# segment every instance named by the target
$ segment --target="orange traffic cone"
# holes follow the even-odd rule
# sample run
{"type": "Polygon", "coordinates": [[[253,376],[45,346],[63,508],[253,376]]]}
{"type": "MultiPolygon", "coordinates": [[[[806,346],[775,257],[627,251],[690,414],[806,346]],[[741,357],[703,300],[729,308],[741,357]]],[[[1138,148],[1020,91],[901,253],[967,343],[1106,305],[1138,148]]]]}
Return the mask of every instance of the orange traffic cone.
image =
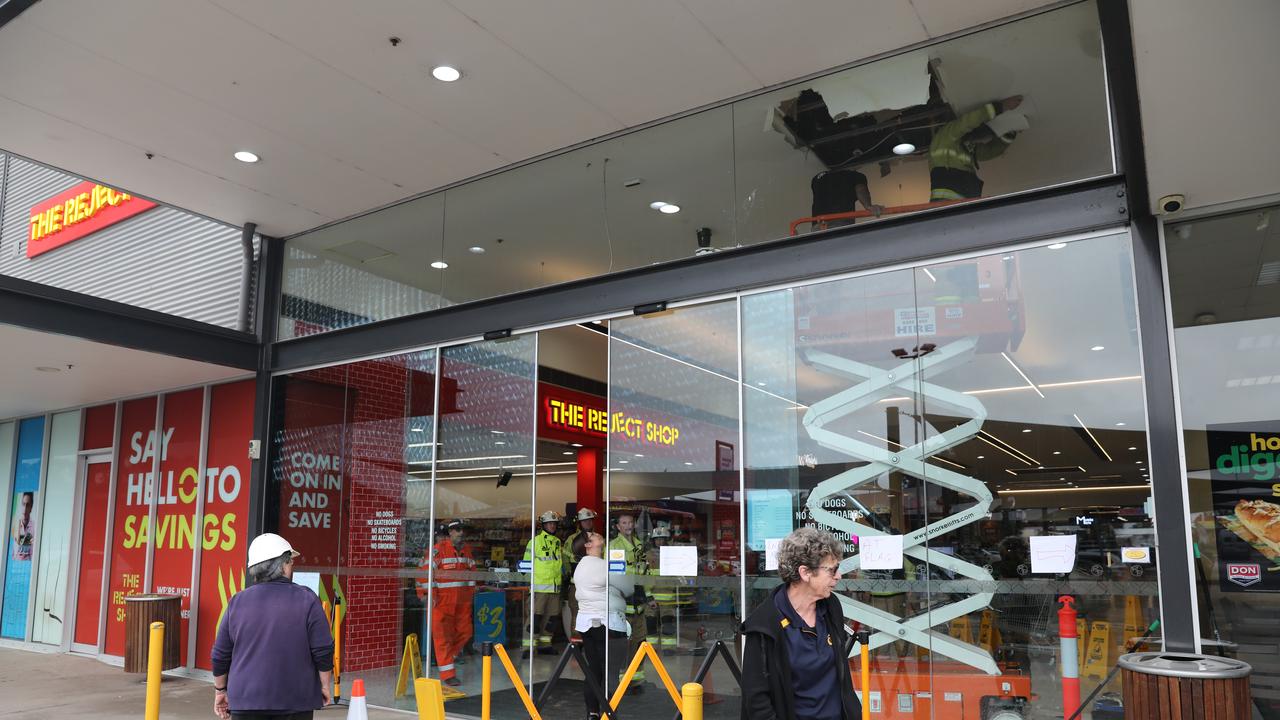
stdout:
{"type": "Polygon", "coordinates": [[[356,679],[352,681],[347,720],[368,720],[367,704],[364,685],[362,679],[356,679]]]}

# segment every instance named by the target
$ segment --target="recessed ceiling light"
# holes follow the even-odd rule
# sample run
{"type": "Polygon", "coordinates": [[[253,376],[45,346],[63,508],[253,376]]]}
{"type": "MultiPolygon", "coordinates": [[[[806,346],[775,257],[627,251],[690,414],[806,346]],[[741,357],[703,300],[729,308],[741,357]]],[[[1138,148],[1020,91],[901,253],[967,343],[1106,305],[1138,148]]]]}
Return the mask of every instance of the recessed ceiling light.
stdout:
{"type": "Polygon", "coordinates": [[[903,142],[896,145],[892,148],[892,152],[897,155],[907,155],[913,153],[916,149],[915,145],[907,142],[903,142]]]}
{"type": "Polygon", "coordinates": [[[629,464],[629,461],[627,460],[619,460],[619,464],[629,464]]]}
{"type": "Polygon", "coordinates": [[[1092,347],[1091,346],[1091,351],[1097,352],[1101,351],[1105,349],[1105,347],[1101,345],[1096,345],[1092,347]]]}
{"type": "Polygon", "coordinates": [[[686,461],[684,464],[687,466],[691,466],[694,464],[691,462],[686,461]]]}
{"type": "Polygon", "coordinates": [[[569,456],[576,454],[572,451],[564,451],[563,450],[562,455],[569,456]]]}
{"type": "Polygon", "coordinates": [[[506,444],[505,441],[495,441],[494,445],[499,446],[503,446],[506,444]]]}
{"type": "Polygon", "coordinates": [[[1065,248],[1067,244],[1062,242],[1054,243],[1047,246],[1050,250],[1057,250],[1065,248]]]}
{"type": "Polygon", "coordinates": [[[249,151],[242,150],[234,153],[234,158],[239,161],[246,163],[257,163],[260,159],[258,155],[249,151]]]}
{"type": "Polygon", "coordinates": [[[668,203],[659,208],[659,211],[664,214],[674,214],[679,212],[681,208],[676,205],[668,203]]]}
{"type": "Polygon", "coordinates": [[[486,252],[485,248],[478,246],[473,246],[469,248],[469,252],[476,254],[482,254],[486,252]]]}
{"type": "Polygon", "coordinates": [[[490,431],[492,434],[501,435],[505,434],[505,431],[497,430],[495,429],[490,431]]]}
{"type": "Polygon", "coordinates": [[[980,460],[985,458],[985,456],[983,455],[979,455],[975,458],[980,460]]]}
{"type": "Polygon", "coordinates": [[[655,201],[650,203],[649,207],[655,210],[659,210],[668,204],[664,201],[655,201]]]}
{"type": "Polygon", "coordinates": [[[438,261],[431,262],[431,267],[437,269],[445,269],[449,267],[447,263],[443,261],[438,261]]]}
{"type": "Polygon", "coordinates": [[[766,386],[766,382],[762,381],[758,381],[756,384],[760,387],[764,387],[766,386]]]}
{"type": "Polygon", "coordinates": [[[445,65],[434,67],[431,72],[433,77],[443,82],[453,82],[457,80],[461,77],[460,71],[453,67],[445,65]]]}
{"type": "Polygon", "coordinates": [[[1053,451],[1052,455],[1059,455],[1062,453],[1059,451],[1053,451]]]}
{"type": "Polygon", "coordinates": [[[41,372],[54,373],[60,372],[63,370],[59,367],[47,366],[39,366],[34,369],[41,372]]]}
{"type": "Polygon", "coordinates": [[[1118,427],[1122,427],[1126,425],[1126,423],[1124,422],[1118,422],[1114,424],[1118,427]]]}
{"type": "Polygon", "coordinates": [[[1029,433],[1033,431],[1029,428],[1027,428],[1022,430],[1022,433],[1029,433]]]}
{"type": "Polygon", "coordinates": [[[1136,461],[1136,464],[1144,464],[1144,461],[1138,460],[1140,461],[1136,461]]]}
{"type": "Polygon", "coordinates": [[[418,433],[424,432],[424,429],[420,428],[411,428],[412,433],[413,432],[420,432],[418,433]]]}
{"type": "Polygon", "coordinates": [[[637,453],[636,452],[635,457],[639,457],[641,458],[646,457],[642,454],[637,453]]]}
{"type": "Polygon", "coordinates": [[[1128,450],[1132,451],[1137,450],[1137,447],[1129,447],[1128,450]]]}
{"type": "Polygon", "coordinates": [[[579,448],[583,447],[583,445],[579,443],[571,443],[571,447],[579,448]]]}

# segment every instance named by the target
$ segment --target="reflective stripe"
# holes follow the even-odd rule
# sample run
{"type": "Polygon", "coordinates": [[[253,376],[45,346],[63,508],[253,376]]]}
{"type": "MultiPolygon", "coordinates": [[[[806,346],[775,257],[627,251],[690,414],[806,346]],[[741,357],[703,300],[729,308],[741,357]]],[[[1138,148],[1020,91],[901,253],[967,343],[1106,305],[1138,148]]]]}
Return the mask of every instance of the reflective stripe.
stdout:
{"type": "Polygon", "coordinates": [[[456,581],[454,582],[437,583],[436,586],[438,588],[444,588],[463,587],[468,585],[468,583],[464,581],[456,581]]]}
{"type": "Polygon", "coordinates": [[[439,560],[441,564],[455,564],[462,558],[454,557],[447,557],[439,560]]]}
{"type": "Polygon", "coordinates": [[[558,558],[554,556],[537,556],[536,560],[540,561],[549,562],[554,561],[558,561],[558,558]]]}
{"type": "Polygon", "coordinates": [[[551,584],[533,584],[532,588],[534,592],[558,592],[559,588],[555,585],[551,584]]]}
{"type": "Polygon", "coordinates": [[[949,189],[943,188],[933,188],[930,196],[932,201],[943,200],[957,200],[964,199],[964,196],[949,189]]]}
{"type": "Polygon", "coordinates": [[[438,666],[438,670],[442,672],[453,671],[456,665],[452,664],[438,666]]]}
{"type": "Polygon", "coordinates": [[[429,589],[430,583],[426,581],[416,581],[416,588],[424,590],[429,589]]]}

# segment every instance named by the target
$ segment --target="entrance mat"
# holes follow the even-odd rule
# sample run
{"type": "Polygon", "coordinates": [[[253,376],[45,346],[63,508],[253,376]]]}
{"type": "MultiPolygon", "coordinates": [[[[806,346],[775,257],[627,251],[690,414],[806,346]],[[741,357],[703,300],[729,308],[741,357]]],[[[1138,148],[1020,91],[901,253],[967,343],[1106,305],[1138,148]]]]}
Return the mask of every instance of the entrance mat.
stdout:
{"type": "MultiPolygon", "coordinates": [[[[630,718],[644,718],[648,720],[664,720],[675,716],[675,707],[665,689],[651,683],[645,683],[644,692],[638,695],[628,694],[618,707],[618,717],[622,720],[630,718]]],[[[565,679],[558,682],[551,696],[539,711],[544,719],[569,720],[586,717],[583,680],[565,679]]],[[[527,718],[527,712],[517,692],[513,688],[493,692],[491,699],[491,718],[527,718]]],[[[704,719],[709,720],[738,720],[740,716],[740,699],[737,695],[717,696],[722,702],[712,703],[704,702],[704,719]]],[[[477,694],[449,701],[446,706],[447,714],[479,716],[481,712],[481,696],[477,694]]],[[[534,683],[532,697],[536,700],[546,683],[534,683]]]]}

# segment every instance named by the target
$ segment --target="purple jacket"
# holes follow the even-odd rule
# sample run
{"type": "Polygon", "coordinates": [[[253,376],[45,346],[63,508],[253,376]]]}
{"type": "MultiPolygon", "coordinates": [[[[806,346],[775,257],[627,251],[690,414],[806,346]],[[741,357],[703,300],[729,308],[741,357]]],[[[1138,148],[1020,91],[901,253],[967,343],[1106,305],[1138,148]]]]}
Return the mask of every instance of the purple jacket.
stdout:
{"type": "Polygon", "coordinates": [[[334,642],[319,599],[311,589],[280,579],[252,586],[234,595],[228,604],[212,651],[212,669],[215,676],[227,674],[228,700],[231,711],[241,713],[264,712],[285,714],[315,710],[323,706],[318,672],[332,670],[334,642]]]}

